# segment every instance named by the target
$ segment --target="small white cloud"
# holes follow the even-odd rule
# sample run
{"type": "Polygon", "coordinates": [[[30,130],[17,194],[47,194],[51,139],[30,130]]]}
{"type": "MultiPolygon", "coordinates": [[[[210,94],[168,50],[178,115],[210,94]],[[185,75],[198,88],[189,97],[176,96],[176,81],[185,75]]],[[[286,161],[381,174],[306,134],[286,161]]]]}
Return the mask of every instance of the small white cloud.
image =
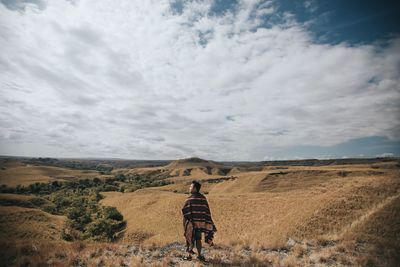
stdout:
{"type": "Polygon", "coordinates": [[[390,157],[394,157],[394,154],[392,153],[383,153],[375,156],[378,157],[382,157],[380,158],[390,157]]]}
{"type": "Polygon", "coordinates": [[[307,11],[311,13],[313,13],[317,11],[318,9],[318,5],[316,0],[308,0],[304,1],[304,6],[307,11]]]}

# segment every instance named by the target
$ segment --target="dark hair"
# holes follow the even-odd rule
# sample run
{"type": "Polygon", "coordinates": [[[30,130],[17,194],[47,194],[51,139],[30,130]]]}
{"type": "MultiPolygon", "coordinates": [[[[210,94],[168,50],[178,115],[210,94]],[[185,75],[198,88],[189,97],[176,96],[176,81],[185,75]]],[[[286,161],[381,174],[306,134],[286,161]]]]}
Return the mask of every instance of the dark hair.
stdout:
{"type": "Polygon", "coordinates": [[[194,180],[193,179],[192,183],[196,189],[198,193],[200,191],[201,185],[198,181],[194,180]]]}

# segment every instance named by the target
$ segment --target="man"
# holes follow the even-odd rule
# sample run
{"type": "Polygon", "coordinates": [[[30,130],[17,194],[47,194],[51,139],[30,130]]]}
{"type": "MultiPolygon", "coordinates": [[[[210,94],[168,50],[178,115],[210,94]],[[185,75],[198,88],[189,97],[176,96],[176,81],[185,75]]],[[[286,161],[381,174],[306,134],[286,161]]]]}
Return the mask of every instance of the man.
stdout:
{"type": "Polygon", "coordinates": [[[182,209],[183,217],[184,234],[186,241],[187,248],[186,251],[190,254],[184,259],[191,260],[191,254],[195,254],[193,250],[194,244],[195,242],[198,254],[197,258],[202,261],[206,260],[201,254],[202,245],[201,240],[201,233],[205,233],[205,242],[212,246],[213,244],[213,238],[214,234],[217,230],[215,226],[211,217],[211,213],[209,207],[206,197],[200,193],[201,184],[197,181],[192,181],[189,190],[190,196],[186,200],[182,209]]]}

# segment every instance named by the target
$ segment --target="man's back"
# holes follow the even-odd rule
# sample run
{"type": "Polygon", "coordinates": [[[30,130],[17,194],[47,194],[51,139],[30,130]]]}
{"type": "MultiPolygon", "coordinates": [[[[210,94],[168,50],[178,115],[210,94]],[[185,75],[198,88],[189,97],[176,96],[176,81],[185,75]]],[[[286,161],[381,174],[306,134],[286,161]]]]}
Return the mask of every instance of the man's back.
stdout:
{"type": "Polygon", "coordinates": [[[182,210],[184,218],[194,223],[194,227],[197,228],[212,229],[206,224],[214,224],[212,220],[211,213],[209,207],[208,202],[205,196],[199,192],[195,192],[188,197],[182,210]]]}
{"type": "MultiPolygon", "coordinates": [[[[209,207],[208,202],[205,196],[199,192],[201,185],[198,181],[193,181],[189,189],[189,191],[191,194],[186,200],[182,209],[184,234],[186,241],[187,248],[186,251],[190,253],[195,253],[192,251],[195,241],[198,252],[198,259],[205,259],[201,254],[201,233],[205,233],[205,240],[210,246],[213,245],[213,240],[214,232],[217,231],[211,216],[210,208],[209,207]]],[[[190,254],[188,258],[191,258],[190,254]]]]}

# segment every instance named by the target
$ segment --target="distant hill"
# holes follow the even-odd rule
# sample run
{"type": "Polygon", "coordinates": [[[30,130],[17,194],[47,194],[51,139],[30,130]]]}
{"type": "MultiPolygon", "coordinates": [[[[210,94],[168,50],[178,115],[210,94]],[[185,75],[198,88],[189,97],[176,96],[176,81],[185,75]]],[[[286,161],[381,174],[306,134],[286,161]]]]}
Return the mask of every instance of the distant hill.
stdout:
{"type": "Polygon", "coordinates": [[[42,165],[72,168],[75,169],[88,169],[95,170],[100,165],[109,165],[115,168],[127,168],[160,167],[164,166],[169,168],[186,167],[196,167],[200,166],[204,167],[231,168],[235,167],[246,168],[254,168],[268,166],[319,166],[332,165],[355,164],[363,164],[396,161],[400,162],[400,158],[396,157],[370,158],[355,158],[333,159],[309,159],[287,160],[259,161],[215,161],[203,159],[196,157],[192,157],[175,160],[142,160],[128,159],[98,158],[60,158],[38,157],[26,157],[8,156],[0,155],[0,165],[10,161],[19,161],[27,164],[38,165],[42,165]]]}
{"type": "Polygon", "coordinates": [[[190,158],[175,160],[163,168],[169,169],[171,176],[183,176],[204,175],[226,175],[232,168],[227,168],[221,164],[216,162],[195,157],[190,158]]]}
{"type": "Polygon", "coordinates": [[[181,168],[200,167],[209,167],[213,168],[217,167],[221,167],[223,166],[212,161],[207,160],[196,157],[190,157],[192,158],[188,158],[176,160],[172,162],[168,165],[165,167],[170,168],[181,168]]]}
{"type": "Polygon", "coordinates": [[[149,167],[164,166],[170,163],[172,160],[138,160],[116,159],[108,159],[70,158],[56,158],[40,157],[36,158],[22,157],[0,156],[0,166],[12,162],[21,162],[25,164],[35,165],[42,166],[48,166],[61,167],[80,170],[97,170],[101,166],[110,166],[113,168],[126,168],[149,167]]]}

